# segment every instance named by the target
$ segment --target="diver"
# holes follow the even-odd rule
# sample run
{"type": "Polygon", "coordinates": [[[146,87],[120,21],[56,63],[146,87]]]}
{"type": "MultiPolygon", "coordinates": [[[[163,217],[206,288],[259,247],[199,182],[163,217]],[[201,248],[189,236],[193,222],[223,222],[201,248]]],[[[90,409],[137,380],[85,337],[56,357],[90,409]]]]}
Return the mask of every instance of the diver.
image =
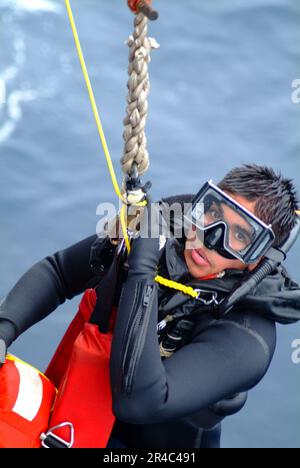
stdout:
{"type": "MultiPolygon", "coordinates": [[[[161,241],[161,236],[136,236],[132,241],[132,249],[124,264],[115,301],[118,306],[110,362],[110,372],[113,408],[116,421],[107,447],[152,448],[220,448],[221,420],[243,408],[246,401],[247,393],[261,381],[270,366],[276,346],[276,322],[286,324],[300,320],[300,287],[290,277],[282,264],[299,231],[299,221],[296,214],[299,204],[293,182],[269,168],[252,164],[233,169],[216,185],[208,181],[197,194],[173,196],[158,203],[162,212],[175,202],[181,204],[190,203],[192,208],[184,216],[189,228],[180,235],[174,227],[172,236],[161,241]],[[192,288],[198,295],[194,298],[154,281],[157,272],[164,277],[192,288]]],[[[0,304],[0,361],[4,362],[6,350],[19,335],[52,312],[66,300],[84,292],[88,288],[95,288],[103,281],[116,255],[116,247],[108,237],[100,238],[95,235],[43,259],[26,272],[0,304]]]]}

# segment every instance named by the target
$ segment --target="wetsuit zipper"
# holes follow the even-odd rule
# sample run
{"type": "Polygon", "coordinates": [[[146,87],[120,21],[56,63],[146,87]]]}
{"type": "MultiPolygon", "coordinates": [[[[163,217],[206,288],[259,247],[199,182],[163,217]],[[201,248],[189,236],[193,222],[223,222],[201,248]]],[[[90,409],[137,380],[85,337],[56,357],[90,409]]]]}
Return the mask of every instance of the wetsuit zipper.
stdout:
{"type": "Polygon", "coordinates": [[[128,394],[132,393],[133,385],[138,364],[143,347],[145,342],[145,338],[151,312],[154,294],[153,295],[154,285],[149,285],[141,284],[142,294],[138,293],[138,300],[136,300],[131,313],[129,330],[125,337],[126,350],[123,355],[122,366],[122,374],[123,378],[122,385],[122,392],[128,394]]]}

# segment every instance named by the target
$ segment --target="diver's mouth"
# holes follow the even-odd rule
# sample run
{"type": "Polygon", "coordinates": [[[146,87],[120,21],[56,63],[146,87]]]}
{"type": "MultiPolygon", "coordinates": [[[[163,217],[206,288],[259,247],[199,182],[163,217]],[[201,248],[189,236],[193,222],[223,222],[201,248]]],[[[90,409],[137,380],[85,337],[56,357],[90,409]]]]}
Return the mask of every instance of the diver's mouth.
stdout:
{"type": "Polygon", "coordinates": [[[202,266],[210,266],[210,262],[209,262],[205,253],[203,249],[201,248],[197,248],[199,249],[193,249],[191,255],[193,260],[197,265],[202,266]]]}

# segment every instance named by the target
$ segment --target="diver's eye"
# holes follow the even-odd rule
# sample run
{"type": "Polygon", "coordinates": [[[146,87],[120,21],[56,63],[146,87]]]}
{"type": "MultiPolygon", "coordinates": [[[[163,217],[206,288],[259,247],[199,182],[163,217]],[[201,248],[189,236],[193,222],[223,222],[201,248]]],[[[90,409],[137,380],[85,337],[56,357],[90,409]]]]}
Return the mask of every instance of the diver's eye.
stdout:
{"type": "Polygon", "coordinates": [[[208,225],[224,219],[224,216],[223,211],[221,205],[213,201],[213,202],[209,204],[209,205],[205,211],[205,225],[208,225]]]}
{"type": "Polygon", "coordinates": [[[240,230],[237,229],[234,233],[234,238],[237,243],[238,241],[238,243],[241,248],[245,248],[246,247],[251,243],[251,239],[250,238],[244,231],[240,230]]]}
{"type": "Polygon", "coordinates": [[[217,207],[213,206],[208,210],[208,212],[206,214],[210,219],[214,221],[222,219],[222,213],[217,207]]]}
{"type": "Polygon", "coordinates": [[[238,232],[235,233],[235,236],[238,241],[242,242],[246,242],[247,239],[243,232],[238,231],[238,232]]]}

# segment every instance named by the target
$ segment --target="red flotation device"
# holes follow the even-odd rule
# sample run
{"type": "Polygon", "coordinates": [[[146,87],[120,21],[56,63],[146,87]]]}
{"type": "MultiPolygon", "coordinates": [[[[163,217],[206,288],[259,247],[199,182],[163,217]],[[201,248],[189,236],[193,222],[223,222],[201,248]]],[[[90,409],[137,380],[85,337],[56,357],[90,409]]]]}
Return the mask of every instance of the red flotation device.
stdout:
{"type": "Polygon", "coordinates": [[[55,398],[56,392],[54,385],[40,372],[12,355],[8,355],[4,364],[0,369],[0,448],[40,448],[41,444],[40,437],[41,433],[48,428],[50,412],[55,398]]]}

